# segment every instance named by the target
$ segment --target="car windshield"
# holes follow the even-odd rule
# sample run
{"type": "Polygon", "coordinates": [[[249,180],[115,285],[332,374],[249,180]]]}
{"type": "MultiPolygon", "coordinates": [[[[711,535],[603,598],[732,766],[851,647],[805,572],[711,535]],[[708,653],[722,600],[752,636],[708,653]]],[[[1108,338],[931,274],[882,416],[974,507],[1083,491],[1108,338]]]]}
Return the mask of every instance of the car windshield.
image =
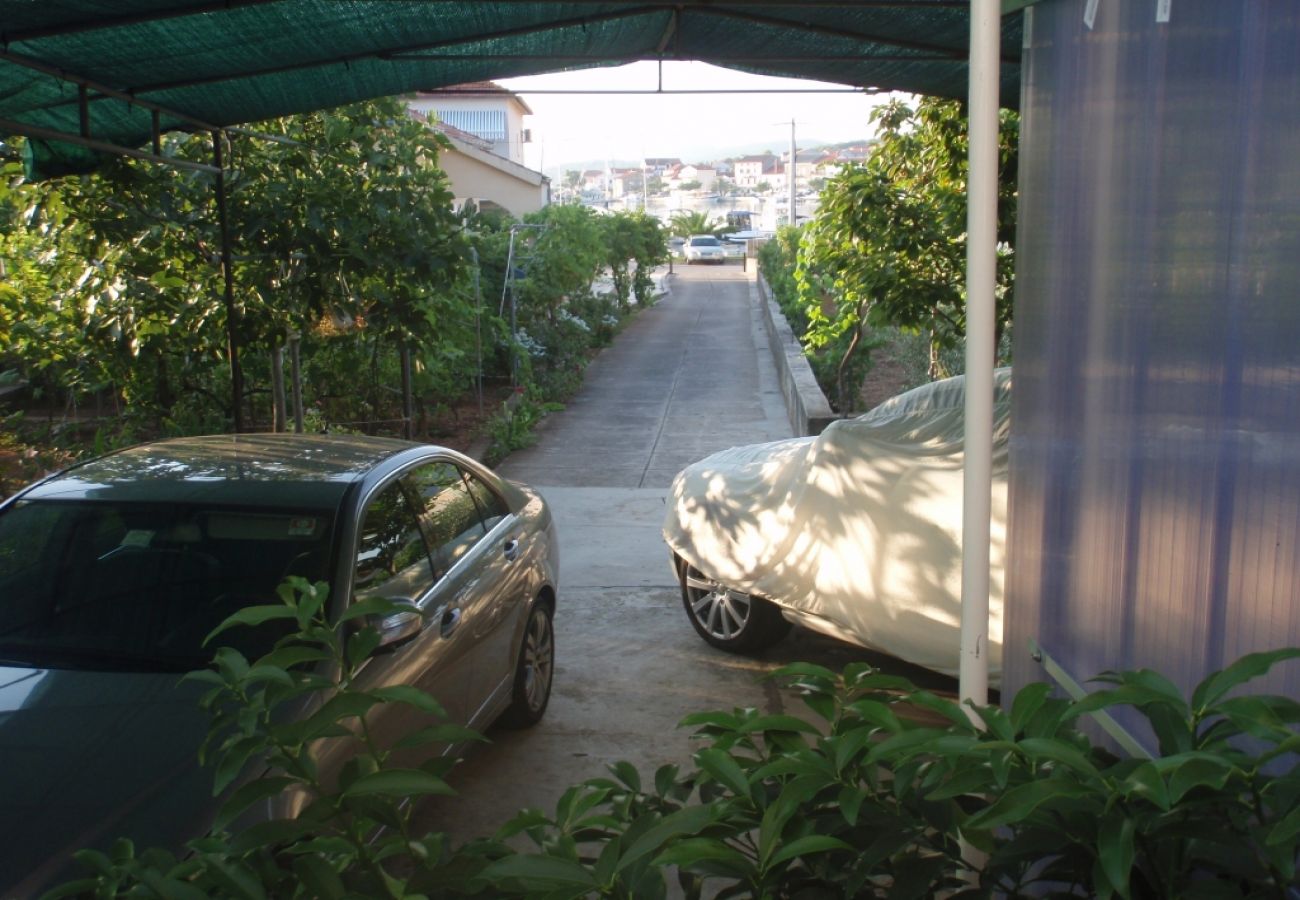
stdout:
{"type": "MultiPolygon", "coordinates": [[[[206,665],[213,653],[202,641],[217,624],[242,607],[277,602],[276,587],[288,575],[300,575],[314,581],[327,579],[332,512],[306,509],[289,511],[172,504],[45,500],[21,501],[0,515],[0,663],[56,668],[137,671],[184,671],[206,665]]],[[[223,634],[217,643],[234,647],[251,658],[264,653],[286,629],[272,624],[256,628],[236,627],[223,634]]]]}
{"type": "Polygon", "coordinates": [[[719,240],[715,237],[693,237],[690,242],[693,247],[715,247],[720,246],[719,240]]]}

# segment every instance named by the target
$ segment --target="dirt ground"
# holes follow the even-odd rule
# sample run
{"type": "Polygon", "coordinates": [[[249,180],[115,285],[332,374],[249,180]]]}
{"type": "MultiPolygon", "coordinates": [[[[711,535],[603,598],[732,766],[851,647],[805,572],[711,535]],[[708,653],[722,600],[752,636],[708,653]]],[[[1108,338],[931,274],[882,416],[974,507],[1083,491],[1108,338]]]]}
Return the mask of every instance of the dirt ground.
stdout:
{"type": "Polygon", "coordinates": [[[864,380],[859,396],[857,412],[862,413],[869,411],[880,403],[904,390],[907,386],[905,366],[896,358],[892,345],[885,345],[873,351],[874,365],[864,380]]]}

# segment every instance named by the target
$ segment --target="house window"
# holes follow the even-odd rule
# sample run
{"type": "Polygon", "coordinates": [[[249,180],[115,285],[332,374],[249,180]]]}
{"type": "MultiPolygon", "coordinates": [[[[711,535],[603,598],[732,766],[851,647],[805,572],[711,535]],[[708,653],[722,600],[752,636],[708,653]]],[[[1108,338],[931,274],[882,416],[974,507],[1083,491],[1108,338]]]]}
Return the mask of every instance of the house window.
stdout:
{"type": "Polygon", "coordinates": [[[480,110],[440,109],[436,111],[439,121],[456,128],[495,143],[505,142],[508,137],[506,115],[505,110],[480,110]]]}

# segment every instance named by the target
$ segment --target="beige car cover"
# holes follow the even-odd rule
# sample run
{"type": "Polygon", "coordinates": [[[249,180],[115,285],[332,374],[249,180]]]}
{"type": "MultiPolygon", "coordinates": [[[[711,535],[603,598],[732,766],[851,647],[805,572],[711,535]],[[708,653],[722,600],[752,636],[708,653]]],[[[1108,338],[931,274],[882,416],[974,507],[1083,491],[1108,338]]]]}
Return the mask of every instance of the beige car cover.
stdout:
{"type": "MultiPolygon", "coordinates": [[[[669,547],[706,576],[736,590],[773,600],[795,622],[943,673],[956,675],[959,659],[963,458],[964,376],[926,385],[890,399],[865,415],[832,423],[818,436],[731,448],[707,457],[680,472],[670,490],[664,535],[669,547]]],[[[991,684],[998,681],[1001,665],[1007,466],[1011,370],[999,369],[995,381],[989,658],[991,684]]]]}

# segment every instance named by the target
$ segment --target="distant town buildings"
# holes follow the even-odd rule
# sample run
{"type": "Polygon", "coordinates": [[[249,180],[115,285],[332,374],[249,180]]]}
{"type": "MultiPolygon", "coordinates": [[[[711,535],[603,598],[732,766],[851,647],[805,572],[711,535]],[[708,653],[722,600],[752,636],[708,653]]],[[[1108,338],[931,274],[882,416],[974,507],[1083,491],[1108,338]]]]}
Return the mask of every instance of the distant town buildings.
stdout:
{"type": "MultiPolygon", "coordinates": [[[[411,113],[444,133],[453,147],[442,159],[458,201],[473,200],[481,206],[498,206],[517,215],[540,208],[552,200],[550,180],[524,166],[524,145],[532,140],[524,119],[533,112],[521,98],[494,82],[477,82],[421,93],[406,98],[411,113]]],[[[766,195],[784,203],[793,177],[795,191],[802,197],[811,196],[846,166],[866,161],[871,147],[863,145],[798,150],[792,161],[787,153],[766,152],[737,158],[684,162],[680,157],[645,157],[639,167],[617,166],[569,171],[557,186],[559,200],[605,204],[621,201],[646,203],[652,195],[717,199],[738,193],[766,195]]]]}

